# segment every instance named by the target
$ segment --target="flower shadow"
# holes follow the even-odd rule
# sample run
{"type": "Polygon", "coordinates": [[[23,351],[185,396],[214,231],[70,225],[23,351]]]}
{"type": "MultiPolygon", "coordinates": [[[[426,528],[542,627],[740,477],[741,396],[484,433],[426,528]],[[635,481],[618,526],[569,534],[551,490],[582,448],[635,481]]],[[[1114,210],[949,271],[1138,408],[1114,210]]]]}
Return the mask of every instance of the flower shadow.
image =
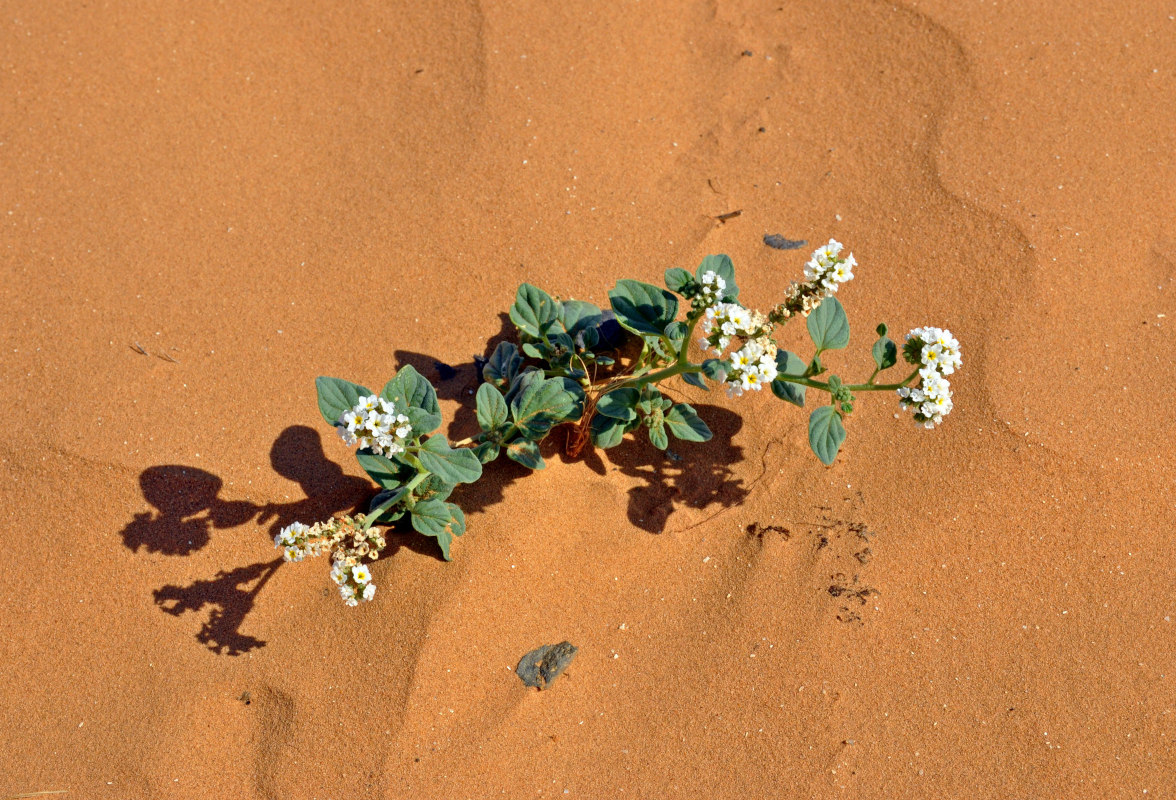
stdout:
{"type": "Polygon", "coordinates": [[[154,601],[164,612],[174,616],[180,616],[188,612],[199,612],[207,606],[212,606],[207,618],[195,638],[215,653],[222,655],[236,656],[264,646],[267,642],[239,631],[246,616],[252,609],[259,592],[283,563],[281,557],[267,562],[261,562],[227,571],[221,571],[212,579],[198,580],[187,586],[166,585],[153,591],[154,601]]]}
{"type": "MultiPolygon", "coordinates": [[[[212,530],[239,527],[255,520],[258,525],[268,525],[269,538],[292,522],[325,519],[340,512],[354,513],[365,509],[376,488],[365,478],[346,475],[340,466],[326,457],[319,432],[306,426],[291,426],[282,431],[271,447],[269,460],[276,473],[297,483],[306,497],[292,502],[256,504],[245,500],[229,501],[220,497],[224,481],[203,469],[182,465],[160,465],[144,470],[139,479],[144,498],[157,510],[135,514],[133,520],[120,532],[124,544],[130,551],[187,556],[210,544],[212,530]]],[[[195,638],[215,653],[235,656],[263,646],[265,642],[239,631],[261,590],[284,561],[278,558],[218,572],[213,578],[198,580],[187,586],[166,585],[154,591],[154,601],[166,613],[176,616],[209,608],[208,617],[195,638]]],[[[422,545],[421,552],[433,553],[422,545]]]]}

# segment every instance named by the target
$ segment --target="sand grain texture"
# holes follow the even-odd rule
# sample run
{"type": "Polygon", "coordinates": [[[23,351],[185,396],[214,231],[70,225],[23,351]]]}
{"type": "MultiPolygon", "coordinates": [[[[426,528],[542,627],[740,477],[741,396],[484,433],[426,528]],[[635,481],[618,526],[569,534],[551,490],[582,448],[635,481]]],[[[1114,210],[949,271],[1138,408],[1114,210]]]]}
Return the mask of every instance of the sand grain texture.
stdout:
{"type": "MultiPolygon", "coordinates": [[[[0,795],[68,788],[70,797],[600,797],[1167,797],[1176,794],[1173,399],[1176,254],[1176,24],[1166,3],[799,2],[454,3],[48,4],[8,2],[0,42],[0,401],[13,423],[0,448],[4,529],[0,795]],[[470,524],[448,565],[418,537],[398,533],[375,571],[376,602],[346,610],[329,589],[325,564],[281,565],[270,539],[284,525],[356,509],[373,491],[315,408],[313,377],[327,373],[378,386],[405,363],[435,379],[455,439],[470,433],[474,369],[521,280],[603,304],[615,279],[647,279],[721,251],[732,255],[747,304],[770,307],[809,252],[768,249],[763,234],[847,242],[861,264],[844,292],[855,344],[827,360],[832,369],[867,374],[872,327],[949,326],[965,347],[952,416],[935,433],[914,429],[887,396],[862,398],[838,463],[826,470],[807,451],[804,416],[769,395],[732,399],[680,385],[717,434],[673,462],[642,442],[534,473],[503,463],[460,495],[470,524]],[[570,640],[580,653],[550,691],[527,690],[510,669],[537,643],[570,640]]],[[[802,326],[783,336],[801,349],[802,326]]]]}

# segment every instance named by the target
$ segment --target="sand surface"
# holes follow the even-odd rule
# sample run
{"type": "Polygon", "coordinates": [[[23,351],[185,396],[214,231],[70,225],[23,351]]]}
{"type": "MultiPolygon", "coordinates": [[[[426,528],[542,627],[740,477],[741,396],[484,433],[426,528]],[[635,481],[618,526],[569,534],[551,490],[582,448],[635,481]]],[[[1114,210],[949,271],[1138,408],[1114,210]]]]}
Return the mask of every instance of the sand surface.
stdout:
{"type": "Polygon", "coordinates": [[[1172,401],[1176,384],[1176,22],[1170,2],[851,2],[55,3],[9,0],[0,40],[0,404],[11,422],[0,445],[0,508],[7,556],[0,562],[0,797],[54,789],[85,798],[690,798],[1111,798],[1176,796],[1176,556],[1172,401]],[[376,568],[377,600],[348,610],[329,588],[326,562],[282,565],[270,540],[279,527],[353,509],[374,489],[317,411],[312,380],[323,373],[378,386],[406,363],[435,379],[454,439],[471,433],[472,356],[485,353],[521,280],[602,304],[617,278],[659,281],[663,269],[730,253],[747,303],[766,309],[796,277],[808,252],[765,248],[766,232],[817,243],[833,235],[855,251],[858,277],[841,291],[856,338],[829,366],[868,374],[873,327],[949,326],[965,348],[951,417],[935,432],[915,429],[885,394],[862,398],[839,461],[825,469],[807,450],[805,414],[765,393],[736,399],[677,385],[717,433],[673,462],[644,442],[571,462],[549,448],[549,469],[533,475],[505,461],[460,495],[470,523],[449,564],[422,538],[400,533],[376,568]],[[525,651],[567,638],[581,650],[550,691],[527,690],[511,670],[525,651]]]}

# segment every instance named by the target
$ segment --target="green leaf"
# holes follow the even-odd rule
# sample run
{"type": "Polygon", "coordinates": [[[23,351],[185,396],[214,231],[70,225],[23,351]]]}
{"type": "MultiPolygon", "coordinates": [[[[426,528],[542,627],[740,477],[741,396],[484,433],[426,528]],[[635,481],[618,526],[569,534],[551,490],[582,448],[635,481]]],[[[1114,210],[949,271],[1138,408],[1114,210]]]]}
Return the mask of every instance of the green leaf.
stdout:
{"type": "Polygon", "coordinates": [[[639,398],[639,391],[635,388],[620,388],[604,394],[597,402],[596,411],[601,415],[626,422],[636,418],[636,408],[639,398]]]}
{"type": "Polygon", "coordinates": [[[479,425],[483,431],[492,431],[502,428],[509,419],[509,409],[501,392],[492,383],[483,383],[479,388],[476,395],[476,414],[479,425]]]}
{"type": "Polygon", "coordinates": [[[712,437],[712,433],[709,428],[690,405],[679,403],[672,406],[666,413],[664,418],[666,428],[677,438],[684,441],[699,442],[709,441],[712,437]]]}
{"type": "Polygon", "coordinates": [[[474,453],[482,464],[487,464],[497,459],[500,453],[500,446],[497,442],[487,441],[479,444],[472,448],[474,453]]]}
{"type": "Polygon", "coordinates": [[[412,478],[415,472],[411,466],[394,461],[384,456],[375,454],[365,450],[356,453],[357,460],[360,465],[375,482],[383,488],[395,490],[412,478]]]}
{"type": "Polygon", "coordinates": [[[404,412],[409,419],[409,423],[413,430],[412,437],[416,438],[436,431],[440,426],[442,417],[439,413],[432,413],[416,407],[409,407],[404,412]]]}
{"type": "Polygon", "coordinates": [[[590,425],[590,435],[594,446],[603,449],[607,449],[615,446],[621,442],[626,429],[626,422],[606,416],[598,415],[593,418],[590,425]]]}
{"type": "Polygon", "coordinates": [[[414,436],[421,436],[439,429],[442,420],[435,390],[431,383],[417,372],[411,365],[406,365],[399,370],[394,378],[387,383],[379,395],[394,404],[398,413],[403,413],[410,418],[414,436]]]}
{"type": "Polygon", "coordinates": [[[704,360],[700,366],[703,374],[707,377],[717,382],[722,382],[726,380],[727,372],[727,364],[721,360],[712,358],[704,360]]]}
{"type": "Polygon", "coordinates": [[[513,378],[512,382],[504,393],[508,405],[513,405],[514,401],[520,394],[528,389],[534,383],[544,381],[544,373],[536,367],[532,366],[527,366],[513,378]]]}
{"type": "Polygon", "coordinates": [[[872,350],[872,355],[880,371],[894,366],[897,362],[897,347],[895,343],[884,335],[874,343],[872,350]]]}
{"type": "Polygon", "coordinates": [[[675,319],[678,308],[678,301],[672,294],[661,288],[637,281],[625,279],[618,281],[617,285],[609,292],[610,302],[620,325],[633,332],[660,337],[667,325],[675,319]]]}
{"type": "Polygon", "coordinates": [[[668,446],[669,442],[664,424],[649,426],[648,433],[650,441],[654,446],[661,450],[666,450],[668,446]]]}
{"type": "Polygon", "coordinates": [[[473,483],[481,477],[482,465],[477,456],[468,448],[453,449],[444,436],[433,436],[422,444],[417,456],[425,468],[447,482],[452,483],[473,483]]]}
{"type": "Polygon", "coordinates": [[[354,407],[361,396],[367,396],[372,394],[366,387],[340,379],[328,377],[320,377],[315,380],[320,412],[327,423],[333,426],[338,423],[343,413],[354,407]]]}
{"type": "Polygon", "coordinates": [[[599,344],[599,327],[589,327],[581,330],[575,335],[574,340],[578,350],[584,352],[585,357],[590,360],[595,356],[590,351],[599,344]]]}
{"type": "Polygon", "coordinates": [[[641,390],[636,406],[639,412],[644,416],[651,416],[655,411],[660,411],[668,408],[673,404],[668,398],[664,398],[655,386],[651,384],[646,384],[641,390]]]}
{"type": "Polygon", "coordinates": [[[848,320],[842,304],[834,297],[830,297],[823,300],[819,306],[810,314],[807,320],[808,331],[818,351],[832,350],[845,348],[849,344],[850,332],[848,320]]]}
{"type": "Polygon", "coordinates": [[[846,437],[846,432],[839,414],[832,406],[824,405],[812,411],[809,422],[809,442],[813,451],[826,467],[832,463],[846,437]]]}
{"type": "Polygon", "coordinates": [[[523,283],[516,292],[516,299],[509,312],[510,318],[519,330],[528,336],[538,339],[545,339],[549,330],[558,321],[560,312],[559,304],[544,291],[528,283],[523,283]]]}
{"type": "Polygon", "coordinates": [[[687,270],[675,267],[666,270],[664,278],[666,286],[669,290],[685,296],[692,294],[692,287],[696,286],[695,279],[687,270]]]}
{"type": "Polygon", "coordinates": [[[527,384],[511,401],[511,410],[514,421],[527,439],[537,440],[543,438],[555,425],[566,420],[578,418],[577,410],[579,398],[567,389],[562,378],[542,379],[540,372],[540,379],[530,379],[527,384]]]}
{"type": "Polygon", "coordinates": [[[689,329],[686,323],[680,320],[676,320],[665,327],[664,335],[670,340],[672,350],[671,357],[676,358],[688,333],[689,329]]]}
{"type": "Polygon", "coordinates": [[[721,254],[719,255],[709,255],[703,259],[696,272],[696,278],[700,283],[704,274],[709,271],[715,271],[725,284],[725,288],[721,299],[726,302],[733,302],[738,298],[739,289],[736,283],[733,264],[728,255],[721,254]]]}
{"type": "Polygon", "coordinates": [[[415,530],[424,535],[436,538],[446,561],[450,560],[450,545],[454,537],[463,535],[466,528],[465,516],[459,507],[451,503],[431,499],[419,502],[411,509],[412,523],[415,530]]]}
{"type": "Polygon", "coordinates": [[[405,365],[399,370],[394,378],[386,384],[380,396],[396,404],[399,412],[403,406],[417,407],[432,413],[439,413],[439,408],[436,392],[431,383],[426,379],[411,365],[405,365]]]}
{"type": "Polygon", "coordinates": [[[456,487],[456,484],[446,481],[436,474],[429,474],[422,483],[415,488],[413,494],[419,500],[429,499],[446,500],[456,487]]]}
{"type": "Polygon", "coordinates": [[[483,367],[482,372],[484,380],[495,385],[500,388],[508,387],[518,373],[523,359],[514,343],[504,341],[499,343],[483,367]]]}
{"type": "Polygon", "coordinates": [[[377,523],[384,524],[391,524],[403,516],[405,510],[396,506],[408,493],[403,489],[384,489],[375,496],[370,502],[367,514],[375,514],[377,523]]]}
{"type": "Polygon", "coordinates": [[[540,470],[545,468],[545,462],[541,455],[537,442],[521,439],[506,443],[505,448],[508,458],[532,470],[540,470]]]}
{"type": "Polygon", "coordinates": [[[684,381],[694,386],[709,391],[709,388],[698,372],[684,372],[681,376],[684,381]]]}
{"type": "MultiPolygon", "coordinates": [[[[800,407],[804,407],[805,399],[805,386],[776,379],[771,382],[771,389],[776,396],[800,407]]],[[[776,359],[778,374],[793,376],[803,376],[806,370],[806,364],[795,354],[786,350],[777,350],[776,359]]]]}
{"type": "Polygon", "coordinates": [[[569,300],[562,303],[562,311],[559,321],[563,329],[569,336],[574,337],[579,333],[592,329],[599,325],[602,319],[601,309],[595,305],[585,301],[569,300]]]}

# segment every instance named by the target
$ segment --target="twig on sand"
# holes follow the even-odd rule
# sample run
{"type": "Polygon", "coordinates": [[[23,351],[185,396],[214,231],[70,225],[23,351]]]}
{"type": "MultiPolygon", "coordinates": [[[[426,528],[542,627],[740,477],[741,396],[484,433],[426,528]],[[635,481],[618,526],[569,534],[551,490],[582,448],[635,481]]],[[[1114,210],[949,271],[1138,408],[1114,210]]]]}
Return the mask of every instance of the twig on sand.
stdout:
{"type": "Polygon", "coordinates": [[[130,345],[130,349],[138,353],[146,356],[150,355],[148,351],[140,344],[138,342],[134,342],[130,345]]]}
{"type": "Polygon", "coordinates": [[[727,220],[732,219],[741,215],[742,211],[741,209],[722,214],[715,217],[713,217],[723,225],[727,220]]]}

